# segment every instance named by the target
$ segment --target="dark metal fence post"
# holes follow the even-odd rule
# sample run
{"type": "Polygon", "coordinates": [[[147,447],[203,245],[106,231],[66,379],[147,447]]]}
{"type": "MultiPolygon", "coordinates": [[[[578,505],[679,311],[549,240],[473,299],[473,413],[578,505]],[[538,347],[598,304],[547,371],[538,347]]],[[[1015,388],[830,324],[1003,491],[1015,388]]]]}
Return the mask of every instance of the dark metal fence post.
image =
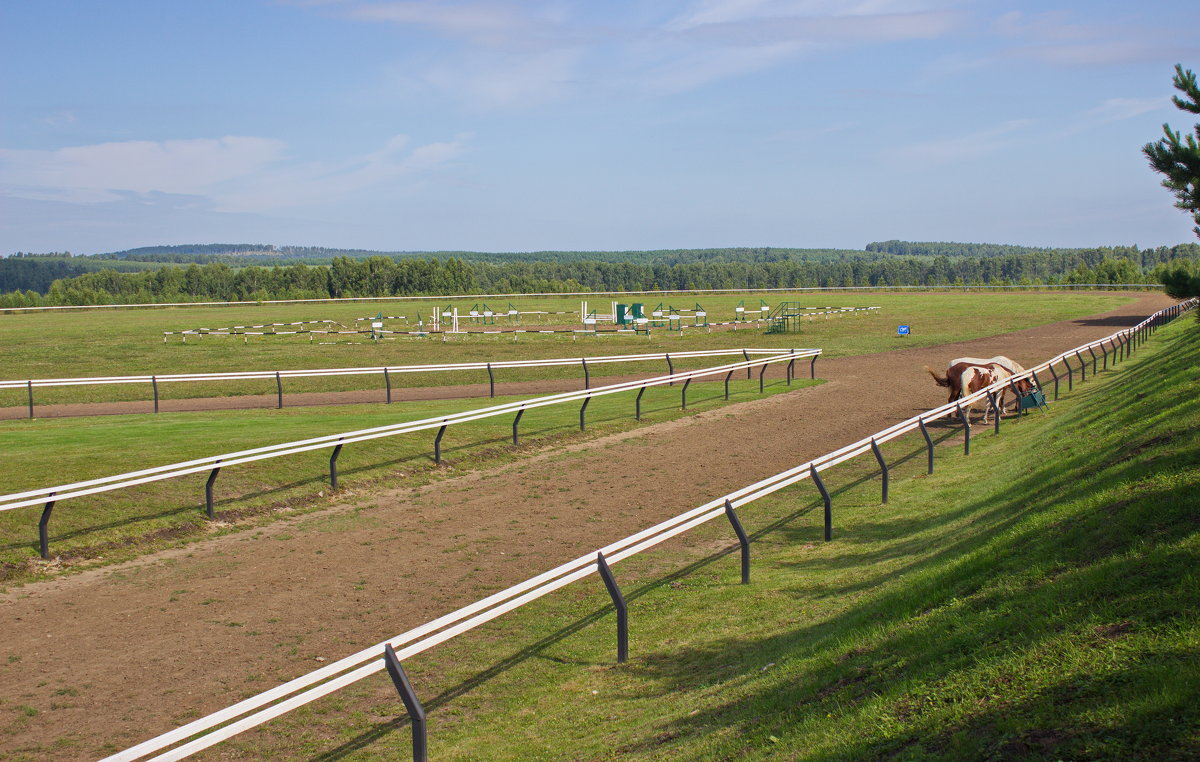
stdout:
{"type": "Polygon", "coordinates": [[[27,381],[28,397],[28,417],[33,420],[34,417],[34,398],[33,393],[32,380],[27,381]]]}
{"type": "Polygon", "coordinates": [[[790,387],[794,373],[795,359],[795,349],[791,349],[790,352],[792,358],[789,362],[786,372],[787,383],[790,387]]]}
{"type": "Polygon", "coordinates": [[[934,471],[934,446],[923,419],[919,418],[918,421],[920,430],[927,444],[927,474],[933,475],[934,471]]]}
{"type": "Polygon", "coordinates": [[[337,459],[342,449],[342,441],[340,438],[338,443],[335,447],[331,455],[329,462],[331,485],[331,490],[338,490],[338,484],[337,459]]]}
{"type": "Polygon", "coordinates": [[[682,388],[681,399],[681,410],[687,410],[687,390],[690,383],[692,379],[690,377],[686,379],[682,388]]]}
{"type": "Polygon", "coordinates": [[[815,379],[815,363],[818,355],[813,355],[811,360],[810,367],[810,379],[815,379]]]}
{"type": "Polygon", "coordinates": [[[435,465],[441,465],[441,444],[442,438],[447,428],[447,425],[442,425],[439,429],[438,433],[435,439],[434,447],[435,451],[435,465]]]}
{"type": "Polygon", "coordinates": [[[282,409],[283,405],[283,395],[281,377],[279,372],[277,371],[275,375],[277,383],[277,409],[282,409]]]}
{"type": "MultiPolygon", "coordinates": [[[[212,469],[205,485],[206,511],[208,518],[214,518],[213,485],[220,470],[219,466],[212,469]]],[[[217,459],[216,464],[222,462],[217,459]]]]}
{"type": "Polygon", "coordinates": [[[768,365],[764,362],[761,366],[759,377],[760,394],[764,393],[764,375],[768,365]]]}
{"type": "Polygon", "coordinates": [[[727,374],[724,381],[724,399],[727,401],[729,398],[729,385],[731,377],[734,371],[730,370],[727,374]]]}
{"type": "Polygon", "coordinates": [[[725,505],[725,513],[732,526],[739,541],[741,554],[741,584],[750,584],[750,551],[749,540],[734,509],[730,500],[726,498],[725,505]]]}
{"type": "MultiPolygon", "coordinates": [[[[743,355],[745,362],[749,363],[750,358],[747,350],[743,349],[743,355]]],[[[751,369],[748,365],[746,369],[747,371],[747,378],[749,381],[752,377],[751,373],[751,369]]]]}
{"type": "Polygon", "coordinates": [[[512,425],[512,436],[514,445],[519,445],[518,432],[518,426],[525,409],[523,406],[518,411],[512,425]]]}
{"type": "MultiPolygon", "coordinates": [[[[51,515],[51,513],[56,501],[50,500],[45,504],[39,524],[39,544],[41,557],[45,560],[49,560],[48,537],[48,525],[51,515]]],[[[54,497],[57,492],[50,492],[48,497],[54,497]]]]}
{"type": "Polygon", "coordinates": [[[1109,350],[1105,347],[1103,339],[1100,344],[1100,347],[1102,351],[1103,359],[1103,364],[1102,366],[1104,370],[1108,370],[1108,354],[1109,350]]]}
{"type": "Polygon", "coordinates": [[[987,393],[989,406],[990,406],[995,415],[994,429],[994,433],[999,435],[1000,429],[1000,416],[1001,412],[994,392],[988,391],[987,393]]]}
{"type": "Polygon", "coordinates": [[[427,714],[417,696],[405,671],[395,651],[390,644],[385,644],[384,656],[387,669],[404,704],[411,721],[413,737],[412,744],[414,762],[428,762],[427,734],[427,714]]]}
{"type": "Polygon", "coordinates": [[[159,413],[159,394],[157,384],[156,376],[152,376],[152,384],[154,400],[154,413],[159,413]]]}
{"type": "Polygon", "coordinates": [[[1087,378],[1086,373],[1086,362],[1083,358],[1080,352],[1076,349],[1075,354],[1080,363],[1081,382],[1086,382],[1087,378]]]}
{"type": "Polygon", "coordinates": [[[815,465],[810,464],[810,476],[820,491],[824,504],[824,537],[825,541],[831,541],[832,537],[832,510],[831,497],[819,475],[815,465]]]}
{"type": "Polygon", "coordinates": [[[970,441],[971,432],[969,420],[962,407],[960,402],[956,407],[964,429],[964,455],[969,455],[970,441]]]}
{"type": "Polygon", "coordinates": [[[1097,359],[1095,355],[1094,350],[1092,346],[1088,346],[1089,354],[1091,355],[1093,362],[1093,374],[1096,375],[1098,371],[1097,370],[1097,359]]]}
{"type": "Polygon", "coordinates": [[[587,407],[591,400],[591,396],[587,396],[584,400],[583,404],[580,409],[579,416],[579,424],[581,432],[585,430],[585,412],[587,407]]]}
{"type": "MultiPolygon", "coordinates": [[[[585,376],[585,390],[590,389],[590,375],[587,363],[585,358],[581,358],[582,365],[585,376]]],[[[489,369],[490,371],[490,364],[489,369]]]]}
{"type": "MultiPolygon", "coordinates": [[[[668,365],[668,375],[673,376],[674,372],[673,368],[673,364],[669,355],[669,353],[665,353],[665,358],[668,365]]],[[[669,381],[669,385],[673,386],[673,380],[669,381]]]]}
{"type": "Polygon", "coordinates": [[[635,419],[639,422],[641,419],[641,400],[643,395],[647,388],[647,386],[642,386],[639,391],[635,401],[635,419]]]}
{"type": "Polygon", "coordinates": [[[386,404],[392,404],[392,387],[390,381],[390,376],[388,368],[384,367],[383,371],[386,389],[386,404]]]}
{"type": "Polygon", "coordinates": [[[1073,391],[1073,370],[1070,365],[1065,355],[1062,360],[1063,363],[1068,375],[1068,391],[1073,391]]]}
{"type": "Polygon", "coordinates": [[[597,564],[599,572],[610,595],[617,614],[618,642],[618,663],[626,663],[628,656],[628,628],[627,605],[606,561],[602,552],[597,552],[597,564]]]}
{"type": "Polygon", "coordinates": [[[880,449],[873,437],[871,440],[871,447],[874,454],[881,469],[882,477],[882,504],[888,504],[889,479],[889,469],[880,449]]]}

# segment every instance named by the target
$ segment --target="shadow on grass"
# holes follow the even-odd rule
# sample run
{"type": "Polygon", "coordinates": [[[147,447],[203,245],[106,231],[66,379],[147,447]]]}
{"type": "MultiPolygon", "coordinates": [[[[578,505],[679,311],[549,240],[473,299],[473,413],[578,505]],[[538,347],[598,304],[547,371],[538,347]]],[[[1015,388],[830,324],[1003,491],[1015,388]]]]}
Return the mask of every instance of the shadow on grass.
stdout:
{"type": "MultiPolygon", "coordinates": [[[[523,648],[485,670],[421,703],[427,711],[443,706],[526,661],[533,658],[547,658],[543,652],[587,627],[613,614],[614,607],[610,605],[600,608],[530,645],[523,648]]],[[[395,719],[380,723],[369,730],[337,747],[312,758],[316,762],[332,762],[369,746],[389,734],[410,724],[407,717],[402,716],[395,719]]],[[[710,554],[670,574],[622,594],[627,602],[634,601],[652,592],[690,575],[738,551],[740,546],[736,544],[710,554]]],[[[814,506],[805,506],[748,535],[751,541],[760,539],[813,511],[814,506]]]]}
{"type": "MultiPolygon", "coordinates": [[[[600,608],[517,652],[470,678],[452,687],[423,703],[426,710],[436,709],[482,685],[531,658],[548,658],[542,652],[615,612],[613,606],[609,605],[600,608]]],[[[740,545],[734,544],[727,548],[710,554],[678,570],[623,594],[627,604],[684,578],[740,550],[740,545]]],[[[402,716],[379,724],[336,748],[312,758],[317,762],[332,762],[369,746],[389,734],[410,724],[407,717],[402,716]]],[[[747,535],[752,542],[787,529],[796,520],[816,511],[822,504],[818,501],[804,506],[747,535]]],[[[831,495],[841,495],[881,476],[881,471],[873,471],[831,491],[831,495]]],[[[893,465],[903,464],[916,457],[923,457],[926,451],[922,448],[897,458],[893,465]]]]}
{"type": "MultiPolygon", "coordinates": [[[[646,655],[629,665],[665,694],[715,681],[747,681],[769,659],[816,662],[796,679],[762,680],[750,695],[672,722],[655,738],[708,737],[720,729],[743,731],[720,736],[714,755],[731,757],[756,750],[747,737],[779,733],[833,716],[859,716],[862,721],[827,758],[1196,758],[1200,753],[1200,714],[1196,700],[1200,666],[1186,640],[1170,636],[1195,623],[1196,507],[1200,446],[1195,437],[1165,448],[1161,416],[1195,420],[1200,401],[1176,398],[1096,412],[1083,408],[1069,423],[1075,431],[1091,422],[1096,431],[1073,443],[1071,430],[1043,433],[1046,446],[1060,447],[1068,456],[1052,463],[1030,457],[1031,467],[997,496],[965,501],[961,507],[931,515],[854,523],[855,536],[829,547],[847,551],[792,564],[794,569],[861,570],[866,574],[848,585],[797,592],[815,598],[839,595],[858,602],[842,614],[765,637],[727,638],[708,646],[646,655]],[[888,537],[897,538],[887,547],[865,554],[854,546],[888,537]],[[909,557],[912,562],[871,575],[874,565],[909,557]],[[889,731],[880,731],[880,712],[890,719],[889,731]],[[970,674],[978,684],[954,685],[970,674]]],[[[438,708],[613,612],[605,606],[437,696],[426,707],[438,708]]],[[[1077,393],[1083,402],[1096,393],[1151,396],[1153,381],[1144,370],[1077,393]]],[[[793,527],[794,520],[813,511],[813,503],[753,533],[755,540],[776,532],[784,542],[812,540],[812,529],[793,527]]],[[[403,718],[380,725],[316,759],[340,759],[408,724],[403,718]]],[[[633,601],[736,551],[736,544],[629,593],[633,601]]],[[[657,740],[618,749],[621,754],[656,754],[657,740]]],[[[1176,374],[1192,368],[1186,358],[1174,357],[1157,367],[1176,374]]],[[[880,475],[874,471],[832,491],[838,497],[880,475]]],[[[924,455],[924,446],[894,461],[895,466],[924,455]]]]}

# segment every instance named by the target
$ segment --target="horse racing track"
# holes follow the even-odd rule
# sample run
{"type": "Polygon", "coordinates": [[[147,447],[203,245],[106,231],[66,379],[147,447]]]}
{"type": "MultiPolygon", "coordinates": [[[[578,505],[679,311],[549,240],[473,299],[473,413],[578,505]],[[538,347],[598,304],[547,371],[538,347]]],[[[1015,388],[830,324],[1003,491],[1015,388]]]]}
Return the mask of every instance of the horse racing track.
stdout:
{"type": "MultiPolygon", "coordinates": [[[[951,357],[1007,355],[1027,366],[1125,326],[1172,302],[1159,295],[1146,295],[1110,313],[957,344],[819,361],[817,374],[828,383],[532,454],[486,472],[470,472],[411,488],[356,491],[352,484],[327,511],[269,525],[261,530],[228,534],[133,562],[12,589],[3,593],[5,734],[0,748],[14,758],[90,758],[118,751],[421,623],[719,495],[773,474],[944,402],[944,391],[932,383],[922,366],[938,367],[951,357]]],[[[287,755],[288,739],[275,739],[279,755],[287,755]]],[[[488,691],[486,679],[473,690],[488,691]]],[[[398,700],[387,711],[400,714],[398,700]]]]}

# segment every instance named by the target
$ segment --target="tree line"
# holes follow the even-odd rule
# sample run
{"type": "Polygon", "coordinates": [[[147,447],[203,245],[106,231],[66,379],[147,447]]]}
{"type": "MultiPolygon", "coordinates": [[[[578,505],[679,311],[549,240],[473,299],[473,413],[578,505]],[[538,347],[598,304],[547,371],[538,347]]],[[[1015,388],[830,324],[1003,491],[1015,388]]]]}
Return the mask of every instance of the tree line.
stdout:
{"type": "Polygon", "coordinates": [[[1086,283],[1160,283],[1164,273],[1181,262],[1194,263],[1200,259],[1200,244],[1142,250],[1132,247],[1039,251],[971,257],[881,255],[811,260],[754,258],[750,261],[724,261],[714,258],[673,263],[562,261],[468,262],[457,258],[437,259],[336,256],[329,265],[298,264],[233,268],[223,262],[161,266],[133,273],[106,269],[55,279],[42,294],[32,289],[14,289],[0,295],[0,307],[357,297],[453,294],[600,291],[629,291],[879,286],[1019,285],[1086,283]]]}

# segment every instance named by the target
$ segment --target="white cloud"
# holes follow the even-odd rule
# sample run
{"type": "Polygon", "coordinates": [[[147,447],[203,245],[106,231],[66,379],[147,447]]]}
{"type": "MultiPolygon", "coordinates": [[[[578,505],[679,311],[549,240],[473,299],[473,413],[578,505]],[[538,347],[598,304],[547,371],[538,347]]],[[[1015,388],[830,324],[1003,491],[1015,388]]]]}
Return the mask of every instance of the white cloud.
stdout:
{"type": "Polygon", "coordinates": [[[861,0],[857,2],[848,2],[844,0],[702,0],[677,17],[669,24],[669,28],[681,29],[705,25],[734,23],[752,20],[810,17],[854,17],[887,16],[925,12],[937,8],[939,3],[916,0],[861,0]]]}
{"type": "Polygon", "coordinates": [[[717,44],[747,46],[766,46],[783,42],[807,42],[828,47],[834,45],[938,38],[947,35],[960,25],[960,15],[954,12],[933,11],[919,13],[856,15],[788,16],[753,18],[736,21],[689,26],[679,33],[688,38],[717,44]]]}
{"type": "Polygon", "coordinates": [[[626,17],[627,22],[594,22],[596,15],[583,7],[554,1],[532,4],[399,0],[395,2],[348,1],[337,5],[335,13],[360,21],[391,24],[404,32],[420,26],[446,37],[452,47],[444,54],[411,53],[397,78],[402,88],[431,87],[480,110],[515,109],[600,92],[665,93],[696,89],[714,81],[747,75],[835,46],[937,38],[959,28],[963,16],[947,4],[954,0],[703,0],[685,6],[683,11],[665,20],[650,11],[626,17]]]}
{"type": "Polygon", "coordinates": [[[260,211],[293,208],[315,202],[332,203],[361,191],[380,189],[399,179],[414,177],[450,162],[462,152],[464,138],[409,148],[409,138],[399,135],[388,140],[379,150],[344,160],[301,163],[287,163],[285,143],[271,138],[232,136],[215,139],[123,142],[71,147],[50,151],[0,149],[0,164],[6,182],[0,190],[13,197],[89,203],[126,199],[139,195],[149,200],[171,197],[191,198],[192,203],[228,212],[260,211]]]}
{"type": "Polygon", "coordinates": [[[254,173],[278,159],[284,148],[282,141],[253,137],[230,136],[217,139],[115,142],[50,150],[0,150],[0,161],[7,184],[56,190],[60,197],[93,200],[108,198],[113,191],[158,192],[177,194],[196,194],[226,181],[254,173]]]}
{"type": "Polygon", "coordinates": [[[519,11],[494,4],[472,3],[450,4],[438,2],[407,2],[357,3],[347,8],[344,12],[347,17],[363,21],[375,21],[426,26],[446,34],[488,38],[512,34],[525,27],[527,17],[519,11]]]}
{"type": "Polygon", "coordinates": [[[1014,11],[999,16],[990,27],[998,37],[1015,40],[1018,44],[1002,52],[1000,57],[1023,59],[1056,65],[1073,66],[1109,65],[1142,61],[1176,60],[1187,57],[1189,49],[1194,55],[1195,44],[1179,36],[1179,30],[1135,24],[1120,25],[1112,23],[1100,24],[1074,22],[1070,13],[1058,11],[1030,14],[1014,11]]]}
{"type": "Polygon", "coordinates": [[[579,72],[584,53],[581,49],[561,48],[518,54],[508,54],[490,51],[462,55],[452,62],[432,65],[422,76],[422,81],[467,101],[475,108],[487,110],[523,107],[554,101],[568,95],[571,87],[579,81],[579,72]]]}
{"type": "Polygon", "coordinates": [[[1165,108],[1169,104],[1164,98],[1114,98],[1105,100],[1101,105],[1091,110],[1088,114],[1103,121],[1117,121],[1132,118],[1142,114],[1165,108]]]}
{"type": "Polygon", "coordinates": [[[912,164],[921,165],[941,164],[971,159],[1000,150],[1006,145],[1003,137],[1032,125],[1032,120],[1020,119],[1006,121],[994,127],[955,137],[920,142],[901,147],[892,153],[893,157],[912,164]]]}
{"type": "Polygon", "coordinates": [[[631,79],[637,88],[654,94],[684,92],[695,89],[711,82],[743,75],[770,68],[794,57],[806,47],[796,43],[787,43],[755,48],[722,48],[674,54],[666,60],[639,70],[631,79]]]}

